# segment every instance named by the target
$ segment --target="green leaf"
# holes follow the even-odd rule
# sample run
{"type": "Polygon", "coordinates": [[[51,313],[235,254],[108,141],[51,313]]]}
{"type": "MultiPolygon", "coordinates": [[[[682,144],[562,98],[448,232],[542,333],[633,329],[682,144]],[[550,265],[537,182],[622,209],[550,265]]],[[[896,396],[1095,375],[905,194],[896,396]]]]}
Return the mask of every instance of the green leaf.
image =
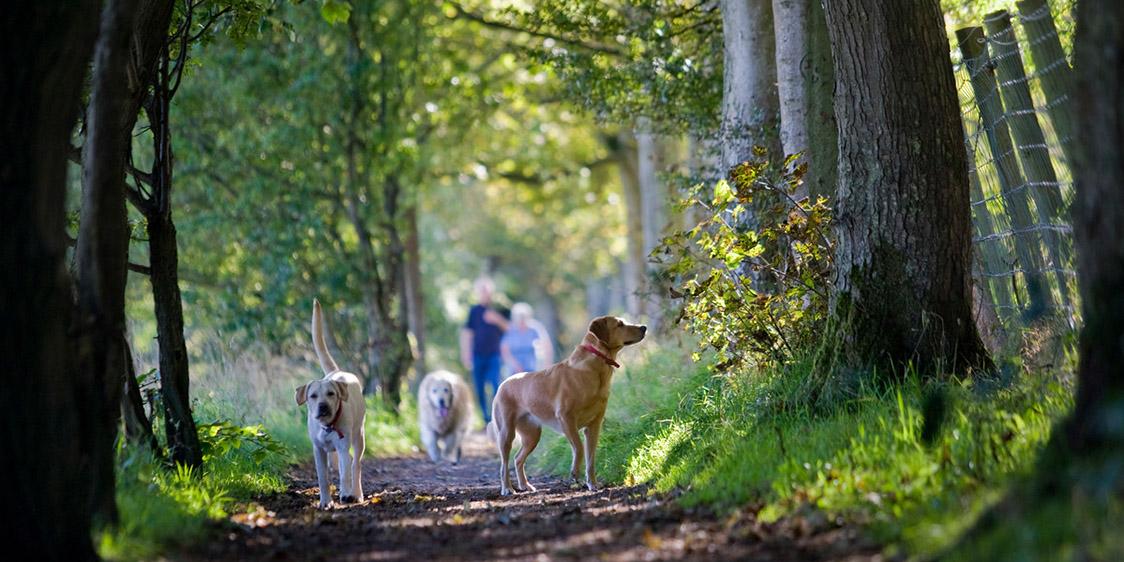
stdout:
{"type": "Polygon", "coordinates": [[[321,15],[325,21],[331,25],[339,23],[345,23],[349,20],[351,9],[350,3],[345,0],[324,0],[321,9],[321,15]]]}
{"type": "Polygon", "coordinates": [[[730,185],[724,180],[720,180],[715,187],[715,196],[712,203],[716,207],[728,205],[734,198],[734,192],[730,185]]]}

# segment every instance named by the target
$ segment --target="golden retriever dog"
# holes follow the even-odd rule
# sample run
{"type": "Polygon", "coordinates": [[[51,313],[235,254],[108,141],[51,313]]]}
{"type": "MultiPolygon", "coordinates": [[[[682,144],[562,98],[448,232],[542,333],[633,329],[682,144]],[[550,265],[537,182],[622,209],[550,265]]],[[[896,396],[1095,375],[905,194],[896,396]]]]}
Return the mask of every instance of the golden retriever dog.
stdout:
{"type": "Polygon", "coordinates": [[[360,380],[355,374],[341,371],[329,352],[324,340],[324,328],[320,302],[313,300],[312,333],[314,347],[325,377],[298,387],[294,396],[298,405],[307,405],[307,425],[309,437],[312,443],[319,488],[319,507],[326,510],[331,504],[329,481],[329,453],[337,452],[340,482],[339,489],[341,503],[352,503],[363,499],[361,472],[361,462],[365,448],[365,404],[360,380]],[[354,457],[349,453],[354,449],[354,457]]]}
{"type": "Polygon", "coordinates": [[[487,429],[497,445],[501,458],[500,479],[502,496],[513,493],[509,470],[509,457],[515,434],[520,437],[521,446],[514,459],[519,491],[535,491],[525,475],[525,461],[540,441],[542,425],[546,425],[563,434],[571,445],[572,453],[571,478],[579,480],[579,467],[584,460],[586,486],[592,491],[597,489],[595,469],[596,449],[610,391],[610,383],[615,368],[619,367],[615,357],[624,346],[639,343],[645,336],[647,327],[628,323],[616,317],[605,316],[593,319],[582,341],[567,359],[542,370],[516,374],[500,384],[493,401],[493,418],[487,429]],[[579,433],[583,428],[585,433],[584,451],[579,433]]]}
{"type": "Polygon", "coordinates": [[[471,426],[473,415],[471,391],[461,377],[448,371],[436,371],[426,375],[419,386],[418,395],[418,421],[421,439],[431,460],[438,463],[442,458],[454,464],[458,463],[461,457],[461,443],[471,426]]]}

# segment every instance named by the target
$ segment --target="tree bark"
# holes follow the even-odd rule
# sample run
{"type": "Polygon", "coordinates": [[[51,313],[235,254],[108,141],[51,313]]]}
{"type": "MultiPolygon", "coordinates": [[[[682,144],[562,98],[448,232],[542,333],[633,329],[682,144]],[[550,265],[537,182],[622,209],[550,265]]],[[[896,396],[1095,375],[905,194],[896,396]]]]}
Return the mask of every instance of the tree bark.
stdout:
{"type": "Polygon", "coordinates": [[[149,239],[151,278],[159,349],[159,367],[161,395],[165,411],[165,428],[170,458],[175,462],[198,467],[202,462],[200,445],[190,405],[189,361],[185,344],[181,293],[178,284],[178,252],[175,226],[169,208],[166,213],[148,218],[147,229],[149,239]]]}
{"type": "MultiPolygon", "coordinates": [[[[776,69],[780,120],[780,140],[785,155],[803,153],[798,163],[808,162],[808,106],[806,82],[805,62],[808,58],[808,35],[812,0],[772,0],[772,9],[775,20],[776,69]]],[[[808,188],[806,183],[795,193],[798,199],[808,195],[808,188]]]]}
{"type": "Polygon", "coordinates": [[[131,138],[121,132],[121,123],[135,120],[135,108],[129,118],[128,78],[129,46],[136,0],[108,0],[102,11],[99,38],[95,47],[92,87],[85,120],[86,136],[82,154],[83,181],[79,231],[76,249],[81,369],[78,374],[93,392],[89,399],[79,402],[83,418],[93,420],[89,431],[93,440],[86,445],[91,478],[94,482],[93,513],[101,523],[116,524],[114,444],[116,440],[125,370],[125,316],[124,312],[129,240],[124,184],[126,159],[131,138]]]}
{"type": "Polygon", "coordinates": [[[806,63],[802,68],[805,75],[805,93],[808,145],[806,157],[809,167],[804,179],[809,195],[834,198],[836,192],[838,164],[838,135],[834,109],[834,74],[832,52],[823,6],[819,0],[813,0],[809,6],[806,39],[808,44],[806,63]]]}
{"type": "Polygon", "coordinates": [[[943,21],[938,1],[886,2],[879,0],[826,0],[825,7],[833,49],[836,84],[835,114],[839,122],[839,187],[836,210],[836,291],[831,302],[849,349],[848,363],[884,367],[894,373],[910,362],[926,373],[938,368],[993,368],[971,315],[970,255],[972,245],[968,172],[961,121],[943,21]]]}
{"type": "Polygon", "coordinates": [[[721,134],[722,148],[721,164],[725,173],[738,164],[751,158],[753,146],[758,145],[765,148],[771,162],[779,163],[783,153],[777,128],[779,100],[776,88],[775,43],[771,0],[721,0],[720,4],[723,20],[724,66],[721,134]]]}
{"type": "MultiPolygon", "coordinates": [[[[1124,377],[1120,374],[1124,359],[1124,234],[1124,162],[1120,147],[1124,145],[1124,27],[1124,4],[1113,0],[1083,0],[1078,4],[1075,54],[1077,129],[1083,133],[1077,137],[1076,198],[1074,205],[1076,222],[1077,268],[1085,324],[1080,334],[1078,384],[1074,412],[1067,431],[1068,448],[1092,458],[1100,451],[1114,451],[1117,456],[1124,443],[1124,433],[1119,422],[1124,411],[1124,377]]],[[[1118,491],[1122,483],[1118,474],[1114,489],[1118,491]]]]}
{"type": "Polygon", "coordinates": [[[94,391],[72,375],[78,364],[69,330],[74,309],[66,264],[65,209],[67,160],[84,77],[97,30],[99,2],[9,2],[0,21],[0,154],[0,255],[4,264],[0,269],[0,381],[0,451],[0,477],[6,485],[5,501],[0,502],[0,540],[8,557],[48,560],[96,560],[91,542],[89,497],[93,482],[82,470],[82,443],[88,440],[92,420],[83,418],[77,405],[94,391]]]}

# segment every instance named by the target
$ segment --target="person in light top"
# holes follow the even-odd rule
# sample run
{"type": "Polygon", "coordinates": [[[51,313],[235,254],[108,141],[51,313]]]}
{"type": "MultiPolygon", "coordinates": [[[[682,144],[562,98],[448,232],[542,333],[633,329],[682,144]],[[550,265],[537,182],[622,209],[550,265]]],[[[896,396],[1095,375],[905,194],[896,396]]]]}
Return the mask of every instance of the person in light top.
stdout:
{"type": "Polygon", "coordinates": [[[500,347],[502,357],[512,373],[535,371],[553,363],[553,347],[544,326],[533,318],[533,308],[525,302],[515,303],[511,310],[511,321],[501,340],[500,347]]]}

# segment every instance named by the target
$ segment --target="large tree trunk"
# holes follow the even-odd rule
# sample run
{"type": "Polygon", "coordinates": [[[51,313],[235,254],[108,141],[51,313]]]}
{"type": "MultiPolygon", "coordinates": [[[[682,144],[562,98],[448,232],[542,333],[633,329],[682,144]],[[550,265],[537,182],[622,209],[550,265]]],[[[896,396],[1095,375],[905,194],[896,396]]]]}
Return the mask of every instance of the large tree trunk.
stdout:
{"type": "Polygon", "coordinates": [[[836,210],[836,291],[831,305],[840,318],[852,364],[873,364],[897,371],[911,361],[925,371],[941,366],[960,370],[972,367],[990,368],[990,362],[972,318],[970,279],[971,230],[968,170],[956,92],[939,1],[886,2],[879,0],[826,0],[825,7],[835,60],[836,90],[835,114],[839,121],[839,188],[836,210]]]}
{"type": "Polygon", "coordinates": [[[89,441],[92,420],[81,418],[77,402],[89,399],[93,390],[74,377],[77,360],[69,331],[73,309],[70,280],[66,270],[65,203],[69,142],[79,105],[79,97],[97,28],[98,2],[57,3],[32,1],[7,3],[0,21],[0,154],[0,258],[4,262],[0,270],[0,376],[0,451],[0,476],[5,486],[5,500],[0,503],[0,541],[9,559],[92,560],[96,558],[91,544],[89,497],[94,482],[83,471],[81,443],[89,441]]]}
{"type": "Polygon", "coordinates": [[[775,163],[780,161],[782,152],[777,126],[779,101],[776,88],[775,43],[771,0],[721,0],[720,4],[723,20],[724,62],[721,138],[722,144],[721,162],[725,173],[736,165],[751,158],[753,145],[764,146],[771,161],[775,163]]]}
{"type": "MultiPolygon", "coordinates": [[[[808,138],[808,112],[805,64],[807,59],[809,18],[812,0],[772,0],[772,8],[775,20],[776,70],[780,119],[780,138],[783,151],[786,155],[804,153],[799,162],[807,162],[808,138]]],[[[797,198],[808,195],[807,183],[798,189],[797,198]]]]}
{"type": "MultiPolygon", "coordinates": [[[[1075,408],[1067,433],[1070,449],[1091,457],[1102,451],[1113,450],[1118,456],[1124,443],[1124,432],[1119,421],[1124,413],[1124,377],[1120,374],[1124,359],[1124,245],[1124,159],[1121,154],[1124,136],[1124,4],[1115,0],[1083,0],[1078,3],[1075,69],[1078,76],[1075,106],[1078,112],[1078,130],[1084,132],[1077,138],[1076,199],[1074,204],[1078,278],[1085,324],[1080,337],[1080,360],[1075,408]]],[[[1118,472],[1115,490],[1118,495],[1122,483],[1118,472]]]]}
{"type": "Polygon", "coordinates": [[[129,118],[128,81],[129,46],[136,0],[108,0],[101,15],[101,28],[94,55],[92,87],[85,120],[86,138],[83,148],[83,187],[77,250],[79,328],[81,364],[79,377],[94,391],[90,399],[79,402],[83,418],[92,420],[90,430],[92,442],[86,444],[91,478],[94,482],[93,513],[104,523],[116,523],[114,443],[116,439],[125,370],[125,316],[124,312],[129,238],[125,197],[125,165],[131,137],[121,132],[121,122],[133,123],[136,109],[129,118]]]}

